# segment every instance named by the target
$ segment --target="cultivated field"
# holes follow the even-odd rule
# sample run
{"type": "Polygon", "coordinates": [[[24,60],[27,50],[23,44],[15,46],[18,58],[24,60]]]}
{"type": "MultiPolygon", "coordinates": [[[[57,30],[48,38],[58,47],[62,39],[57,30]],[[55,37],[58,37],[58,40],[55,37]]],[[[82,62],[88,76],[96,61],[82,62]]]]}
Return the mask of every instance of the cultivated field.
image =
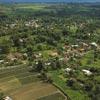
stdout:
{"type": "Polygon", "coordinates": [[[25,67],[16,68],[18,67],[15,68],[2,70],[0,70],[1,71],[0,74],[0,91],[3,91],[6,95],[10,96],[13,100],[38,100],[36,99],[43,100],[52,100],[49,98],[55,98],[55,100],[64,100],[65,98],[59,90],[52,85],[47,83],[42,82],[38,77],[37,79],[37,73],[34,72],[32,73],[29,72],[29,68],[25,67]]]}

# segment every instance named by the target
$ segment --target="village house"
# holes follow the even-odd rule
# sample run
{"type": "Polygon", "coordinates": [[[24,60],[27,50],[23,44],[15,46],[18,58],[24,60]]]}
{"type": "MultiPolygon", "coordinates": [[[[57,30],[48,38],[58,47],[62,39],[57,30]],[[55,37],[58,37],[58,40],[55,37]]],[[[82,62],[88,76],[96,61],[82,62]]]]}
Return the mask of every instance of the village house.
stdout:
{"type": "Polygon", "coordinates": [[[77,47],[78,49],[79,45],[71,45],[71,47],[76,49],[77,47]]]}
{"type": "Polygon", "coordinates": [[[91,44],[91,46],[98,47],[97,43],[93,42],[89,44],[91,44]]]}
{"type": "Polygon", "coordinates": [[[42,57],[42,54],[40,53],[36,54],[34,54],[35,59],[36,58],[38,58],[42,57]]]}
{"type": "Polygon", "coordinates": [[[8,96],[7,96],[3,99],[6,100],[13,100],[8,96]]]}
{"type": "Polygon", "coordinates": [[[52,64],[49,62],[44,64],[48,66],[52,64]]]}
{"type": "Polygon", "coordinates": [[[25,26],[29,27],[33,27],[38,28],[39,26],[37,23],[37,21],[32,20],[28,22],[25,22],[25,26]]]}
{"type": "Polygon", "coordinates": [[[58,53],[54,51],[55,52],[50,53],[50,56],[54,57],[58,56],[58,53]]]}
{"type": "Polygon", "coordinates": [[[9,61],[13,61],[21,59],[23,59],[23,55],[20,53],[11,53],[9,54],[8,54],[6,59],[9,61]]]}
{"type": "Polygon", "coordinates": [[[67,68],[66,67],[65,72],[69,73],[69,72],[73,70],[71,68],[67,68]]]}
{"type": "Polygon", "coordinates": [[[92,75],[92,72],[88,70],[84,69],[82,71],[85,75],[89,76],[92,75]]]}
{"type": "Polygon", "coordinates": [[[63,61],[65,59],[63,58],[59,58],[59,61],[63,61]]]}
{"type": "Polygon", "coordinates": [[[0,63],[3,63],[4,61],[5,60],[0,60],[0,63]]]}

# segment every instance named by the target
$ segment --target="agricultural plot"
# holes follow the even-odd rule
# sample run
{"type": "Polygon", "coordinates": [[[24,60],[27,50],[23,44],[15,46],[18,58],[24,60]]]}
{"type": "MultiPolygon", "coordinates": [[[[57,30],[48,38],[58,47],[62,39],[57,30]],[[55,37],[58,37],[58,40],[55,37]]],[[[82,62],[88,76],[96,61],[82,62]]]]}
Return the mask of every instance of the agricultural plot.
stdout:
{"type": "Polygon", "coordinates": [[[61,93],[57,92],[58,93],[55,93],[51,95],[43,97],[42,97],[39,99],[37,100],[57,100],[55,99],[60,100],[67,100],[65,98],[61,93]]]}
{"type": "Polygon", "coordinates": [[[53,92],[57,91],[57,89],[51,85],[50,84],[46,84],[39,82],[35,82],[35,83],[27,85],[24,87],[19,89],[13,93],[12,92],[11,97],[15,100],[35,100],[39,97],[43,96],[47,96],[47,95],[52,93],[53,92]]]}
{"type": "Polygon", "coordinates": [[[48,98],[47,100],[50,100],[50,98],[55,98],[55,100],[64,100],[63,98],[66,98],[61,94],[59,94],[59,96],[58,95],[59,90],[55,87],[50,84],[41,82],[42,81],[38,78],[37,77],[37,73],[33,72],[35,73],[30,73],[29,70],[30,69],[26,67],[22,67],[20,68],[14,68],[6,70],[7,69],[3,70],[5,71],[1,70],[0,77],[0,91],[2,91],[12,98],[14,100],[35,100],[39,98],[42,98],[42,100],[46,100],[46,98],[48,98]],[[58,99],[59,97],[60,96],[61,99],[58,99]],[[53,94],[53,95],[50,94],[54,93],[53,94]]]}

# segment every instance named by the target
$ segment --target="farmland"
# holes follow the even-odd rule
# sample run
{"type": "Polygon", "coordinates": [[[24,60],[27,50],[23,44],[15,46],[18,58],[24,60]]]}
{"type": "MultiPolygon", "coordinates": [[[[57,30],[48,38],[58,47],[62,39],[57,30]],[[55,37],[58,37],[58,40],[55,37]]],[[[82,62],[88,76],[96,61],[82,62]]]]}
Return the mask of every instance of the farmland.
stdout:
{"type": "MultiPolygon", "coordinates": [[[[55,95],[55,99],[56,97],[57,99],[56,95],[55,94],[57,93],[58,95],[58,93],[62,95],[59,90],[53,86],[49,84],[41,82],[41,80],[37,78],[37,73],[31,73],[27,70],[30,68],[24,67],[20,68],[17,69],[15,68],[8,70],[10,69],[6,70],[2,70],[2,72],[0,74],[0,90],[2,91],[11,97],[12,99],[17,100],[33,100],[33,99],[35,100],[40,97],[47,96],[51,94],[52,96],[52,94],[55,95]]],[[[61,100],[65,100],[63,99],[66,97],[62,96],[64,98],[61,100]]]]}
{"type": "Polygon", "coordinates": [[[17,5],[16,8],[19,9],[27,9],[38,10],[42,10],[47,6],[43,5],[37,5],[33,4],[35,5],[17,5]]]}

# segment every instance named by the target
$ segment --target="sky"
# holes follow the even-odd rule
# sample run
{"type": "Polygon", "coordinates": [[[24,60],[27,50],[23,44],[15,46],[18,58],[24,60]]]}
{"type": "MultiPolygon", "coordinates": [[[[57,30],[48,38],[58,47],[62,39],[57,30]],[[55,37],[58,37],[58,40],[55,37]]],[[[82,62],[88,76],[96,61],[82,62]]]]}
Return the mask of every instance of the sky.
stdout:
{"type": "Polygon", "coordinates": [[[19,2],[100,2],[100,0],[0,0],[0,2],[12,2],[10,1],[19,2]]]}

